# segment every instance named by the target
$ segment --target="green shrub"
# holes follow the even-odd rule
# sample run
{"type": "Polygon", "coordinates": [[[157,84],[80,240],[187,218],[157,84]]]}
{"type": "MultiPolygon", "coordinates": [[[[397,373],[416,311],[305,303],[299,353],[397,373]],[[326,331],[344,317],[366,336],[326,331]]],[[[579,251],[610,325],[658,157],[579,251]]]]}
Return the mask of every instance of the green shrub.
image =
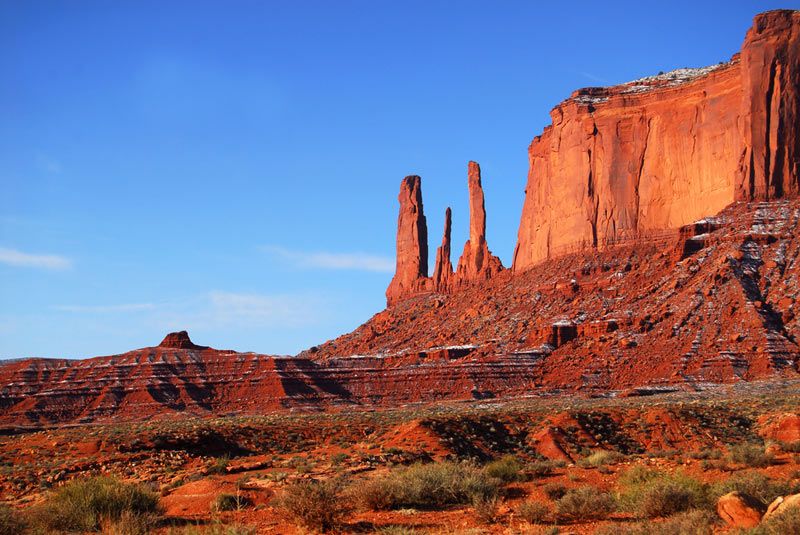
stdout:
{"type": "Polygon", "coordinates": [[[506,455],[487,464],[484,468],[485,473],[490,477],[496,478],[506,483],[518,481],[524,479],[522,471],[523,467],[522,463],[513,455],[506,455]]]}
{"type": "Polygon", "coordinates": [[[496,496],[486,497],[478,496],[473,501],[472,506],[477,518],[484,524],[493,524],[497,522],[499,518],[499,498],[496,496]]]}
{"type": "Polygon", "coordinates": [[[570,520],[592,520],[603,519],[616,510],[616,503],[612,495],[592,487],[581,487],[581,488],[569,490],[563,497],[556,501],[556,509],[559,515],[564,518],[570,520]]]}
{"type": "Polygon", "coordinates": [[[716,520],[716,516],[707,511],[694,510],[674,515],[660,522],[647,522],[632,526],[627,526],[616,524],[602,528],[596,532],[596,535],[713,535],[713,526],[716,520]]]}
{"type": "Polygon", "coordinates": [[[346,461],[349,457],[346,453],[340,452],[331,456],[331,465],[336,466],[340,465],[346,461]]]}
{"type": "Polygon", "coordinates": [[[102,522],[102,533],[105,535],[150,535],[157,524],[159,519],[157,515],[151,514],[138,514],[125,511],[120,516],[120,517],[114,520],[106,521],[102,522]]]}
{"type": "Polygon", "coordinates": [[[256,535],[256,529],[248,526],[244,526],[237,524],[223,524],[218,522],[210,525],[194,526],[188,526],[181,528],[171,528],[168,532],[169,535],[256,535]]]}
{"type": "Polygon", "coordinates": [[[620,480],[624,490],[622,494],[622,501],[626,509],[632,511],[645,518],[665,517],[693,509],[710,507],[712,502],[709,486],[681,473],[668,474],[657,471],[642,469],[637,467],[628,471],[620,480]]]}
{"type": "Polygon", "coordinates": [[[578,466],[585,468],[597,468],[608,465],[615,464],[623,460],[625,456],[615,451],[599,450],[578,461],[578,466]]]}
{"type": "Polygon", "coordinates": [[[225,456],[214,458],[214,459],[209,467],[208,466],[207,473],[210,474],[223,474],[227,473],[227,469],[230,463],[230,458],[227,456],[225,456]]]}
{"type": "Polygon", "coordinates": [[[498,495],[499,489],[498,481],[473,465],[465,463],[441,462],[442,463],[416,464],[406,468],[397,469],[384,476],[376,478],[356,488],[357,499],[370,509],[381,510],[404,508],[435,509],[450,505],[464,505],[473,503],[476,499],[489,499],[498,495]]]}
{"type": "Polygon", "coordinates": [[[770,453],[766,452],[765,446],[751,443],[742,443],[729,448],[728,458],[731,462],[754,468],[763,468],[772,465],[774,461],[774,456],[770,453]]]}
{"type": "Polygon", "coordinates": [[[564,496],[567,492],[567,488],[563,485],[558,483],[549,483],[543,486],[542,489],[545,495],[552,500],[557,500],[564,496]]]}
{"type": "Polygon", "coordinates": [[[746,471],[734,475],[729,478],[714,485],[712,491],[713,497],[717,498],[729,492],[735,491],[755,497],[765,505],[770,504],[776,497],[797,493],[800,489],[800,485],[791,483],[787,481],[776,481],[757,471],[746,471]]]}
{"type": "Polygon", "coordinates": [[[314,480],[306,480],[287,486],[275,505],[287,512],[297,523],[308,529],[324,532],[334,529],[340,524],[351,509],[343,495],[340,482],[333,480],[318,481],[314,480]]]}
{"type": "Polygon", "coordinates": [[[212,509],[219,512],[230,511],[238,511],[250,505],[250,500],[244,496],[238,494],[222,493],[217,496],[212,505],[212,509]]]}
{"type": "Polygon", "coordinates": [[[70,481],[56,490],[47,497],[44,503],[32,512],[33,522],[37,527],[49,531],[96,531],[104,523],[112,524],[125,517],[132,523],[131,517],[138,515],[153,517],[161,513],[158,494],[138,484],[124,483],[112,477],[94,477],[94,478],[70,481]]]}
{"type": "Polygon", "coordinates": [[[526,501],[519,505],[516,511],[518,516],[527,522],[534,524],[538,524],[547,520],[551,514],[551,509],[544,503],[533,501],[526,501]]]}
{"type": "Polygon", "coordinates": [[[566,464],[562,461],[558,461],[546,460],[544,461],[538,461],[528,464],[525,469],[526,473],[527,473],[534,477],[545,477],[550,475],[554,472],[556,468],[561,468],[566,464]]]}
{"type": "Polygon", "coordinates": [[[25,525],[20,515],[12,508],[5,504],[0,504],[0,535],[17,535],[25,530],[25,525]]]}

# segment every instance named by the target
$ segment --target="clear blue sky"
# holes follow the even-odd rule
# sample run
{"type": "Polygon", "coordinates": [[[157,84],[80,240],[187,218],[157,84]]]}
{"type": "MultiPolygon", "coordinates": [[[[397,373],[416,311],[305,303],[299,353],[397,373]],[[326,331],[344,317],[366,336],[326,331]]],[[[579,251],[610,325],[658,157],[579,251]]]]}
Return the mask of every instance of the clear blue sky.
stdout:
{"type": "Polygon", "coordinates": [[[482,163],[490,247],[508,266],[513,252],[526,178],[528,143],[549,121],[549,110],[577,87],[618,83],[678,67],[707,65],[728,59],[739,47],[755,13],[778,7],[798,7],[797,2],[458,2],[200,2],[76,2],[24,0],[0,4],[0,357],[101,355],[156,344],[167,331],[187,328],[196,342],[222,348],[289,354],[353,329],[384,306],[384,290],[392,276],[399,179],[408,174],[421,174],[432,252],[439,243],[445,206],[454,207],[454,264],[468,233],[466,165],[470,158],[482,163]]]}

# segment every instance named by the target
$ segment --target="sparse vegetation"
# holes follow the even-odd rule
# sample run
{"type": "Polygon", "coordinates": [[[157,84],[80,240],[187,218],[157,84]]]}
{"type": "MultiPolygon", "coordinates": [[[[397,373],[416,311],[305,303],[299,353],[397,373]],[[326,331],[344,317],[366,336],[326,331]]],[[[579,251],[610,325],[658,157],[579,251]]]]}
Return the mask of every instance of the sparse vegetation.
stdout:
{"type": "Polygon", "coordinates": [[[470,504],[481,499],[487,500],[497,496],[499,491],[499,485],[496,479],[488,476],[484,471],[468,463],[441,462],[441,463],[420,464],[394,470],[385,476],[374,479],[358,487],[357,494],[360,501],[370,509],[381,510],[404,508],[437,509],[445,506],[470,504]]]}
{"type": "Polygon", "coordinates": [[[529,500],[519,505],[516,511],[519,516],[528,523],[535,524],[539,524],[545,522],[552,514],[551,508],[545,504],[540,502],[529,500]]]}
{"type": "Polygon", "coordinates": [[[729,478],[719,482],[713,486],[712,494],[716,498],[732,491],[737,491],[751,496],[759,500],[766,506],[779,496],[800,492],[800,484],[796,483],[793,484],[787,481],[776,481],[757,471],[747,471],[735,474],[729,478]]]}
{"type": "Polygon", "coordinates": [[[624,455],[614,451],[600,450],[592,453],[586,457],[578,461],[578,465],[584,468],[596,468],[617,463],[624,459],[624,455]]]}
{"type": "Polygon", "coordinates": [[[522,480],[524,476],[522,463],[513,455],[504,455],[504,456],[487,464],[484,469],[485,473],[490,477],[496,478],[504,482],[508,483],[522,480]]]}
{"type": "Polygon", "coordinates": [[[554,483],[549,483],[543,486],[542,489],[546,496],[552,500],[557,500],[564,496],[567,492],[567,488],[562,484],[553,482],[554,483]]]}
{"type": "Polygon", "coordinates": [[[780,513],[772,515],[759,526],[748,532],[748,535],[778,535],[795,534],[800,533],[800,507],[791,507],[780,513]]]}
{"type": "Polygon", "coordinates": [[[490,497],[477,496],[473,501],[472,506],[477,518],[484,524],[493,524],[497,522],[499,518],[499,505],[500,501],[497,496],[488,496],[490,497]]]}
{"type": "Polygon", "coordinates": [[[240,510],[250,505],[250,501],[246,497],[239,494],[222,493],[215,498],[212,508],[216,511],[222,512],[227,511],[235,511],[240,510]]]}
{"type": "Polygon", "coordinates": [[[558,515],[568,520],[593,520],[606,518],[608,515],[616,510],[616,503],[613,496],[596,488],[586,486],[575,489],[569,490],[563,497],[556,501],[556,508],[558,515]]]}
{"type": "Polygon", "coordinates": [[[712,535],[716,516],[708,511],[694,510],[674,515],[662,521],[641,523],[633,526],[617,525],[604,527],[597,531],[597,535],[712,535]]]}
{"type": "Polygon", "coordinates": [[[152,523],[161,512],[158,495],[141,485],[126,483],[110,477],[95,477],[81,480],[74,480],[64,485],[49,495],[43,504],[33,509],[31,523],[37,528],[52,531],[96,531],[104,524],[110,525],[119,524],[120,533],[124,524],[131,525],[135,523],[152,523]]]}
{"type": "Polygon", "coordinates": [[[306,480],[287,486],[275,505],[287,512],[299,525],[314,531],[326,532],[339,526],[351,509],[343,496],[341,483],[336,480],[306,480]]]}
{"type": "Polygon", "coordinates": [[[680,472],[669,474],[636,466],[621,477],[621,484],[624,489],[622,496],[622,501],[626,508],[644,518],[666,517],[692,509],[709,508],[711,503],[709,490],[708,486],[680,472]]]}
{"type": "Polygon", "coordinates": [[[22,519],[20,514],[7,505],[5,504],[0,504],[0,535],[17,535],[23,532],[25,528],[25,524],[22,519]]]}
{"type": "Polygon", "coordinates": [[[743,443],[729,447],[728,458],[731,462],[753,468],[762,468],[772,465],[774,461],[774,457],[771,453],[767,452],[763,444],[743,443]]]}

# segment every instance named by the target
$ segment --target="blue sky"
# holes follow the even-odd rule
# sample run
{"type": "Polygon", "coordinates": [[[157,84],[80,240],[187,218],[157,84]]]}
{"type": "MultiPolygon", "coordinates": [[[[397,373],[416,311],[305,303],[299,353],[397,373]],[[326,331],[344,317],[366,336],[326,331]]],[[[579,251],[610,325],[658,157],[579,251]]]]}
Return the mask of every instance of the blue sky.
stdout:
{"type": "Polygon", "coordinates": [[[349,331],[383,308],[385,288],[392,277],[398,188],[403,175],[421,174],[432,256],[440,239],[445,206],[453,206],[454,264],[468,233],[466,165],[470,158],[482,163],[490,248],[510,265],[526,182],[528,143],[549,121],[549,110],[577,87],[618,83],[674,68],[702,66],[728,59],[739,47],[755,13],[779,7],[798,7],[796,3],[754,2],[460,2],[245,2],[47,2],[29,1],[0,3],[0,357],[103,355],[156,344],[168,330],[188,329],[196,342],[222,348],[270,353],[292,353],[349,331]]]}

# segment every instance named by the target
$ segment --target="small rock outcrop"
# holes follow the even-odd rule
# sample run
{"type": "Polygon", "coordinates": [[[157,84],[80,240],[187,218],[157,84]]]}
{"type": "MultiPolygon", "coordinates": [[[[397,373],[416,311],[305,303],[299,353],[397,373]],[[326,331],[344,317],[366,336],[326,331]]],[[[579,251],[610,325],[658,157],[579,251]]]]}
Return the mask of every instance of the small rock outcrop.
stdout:
{"type": "Polygon", "coordinates": [[[730,526],[738,528],[751,528],[758,525],[765,510],[764,506],[760,501],[753,497],[736,491],[734,491],[719,497],[717,504],[717,511],[720,517],[730,526]]]}
{"type": "Polygon", "coordinates": [[[791,508],[800,507],[800,494],[795,494],[776,498],[768,507],[766,512],[763,517],[764,521],[775,515],[778,515],[791,508]]]}
{"type": "Polygon", "coordinates": [[[470,237],[466,243],[456,271],[456,280],[460,283],[478,280],[486,280],[503,269],[501,261],[490,253],[486,240],[486,214],[484,202],[484,195],[481,180],[481,171],[478,163],[470,161],[468,165],[468,176],[470,219],[470,237]]]}
{"type": "Polygon", "coordinates": [[[181,349],[207,349],[207,346],[200,346],[193,343],[190,338],[187,331],[181,331],[177,332],[174,332],[167,334],[158,347],[160,348],[181,349]]]}
{"type": "Polygon", "coordinates": [[[396,272],[386,292],[387,301],[390,305],[403,297],[429,289],[430,283],[428,276],[428,256],[427,225],[423,207],[421,184],[421,177],[413,175],[403,178],[398,199],[400,205],[396,243],[396,272]]]}

